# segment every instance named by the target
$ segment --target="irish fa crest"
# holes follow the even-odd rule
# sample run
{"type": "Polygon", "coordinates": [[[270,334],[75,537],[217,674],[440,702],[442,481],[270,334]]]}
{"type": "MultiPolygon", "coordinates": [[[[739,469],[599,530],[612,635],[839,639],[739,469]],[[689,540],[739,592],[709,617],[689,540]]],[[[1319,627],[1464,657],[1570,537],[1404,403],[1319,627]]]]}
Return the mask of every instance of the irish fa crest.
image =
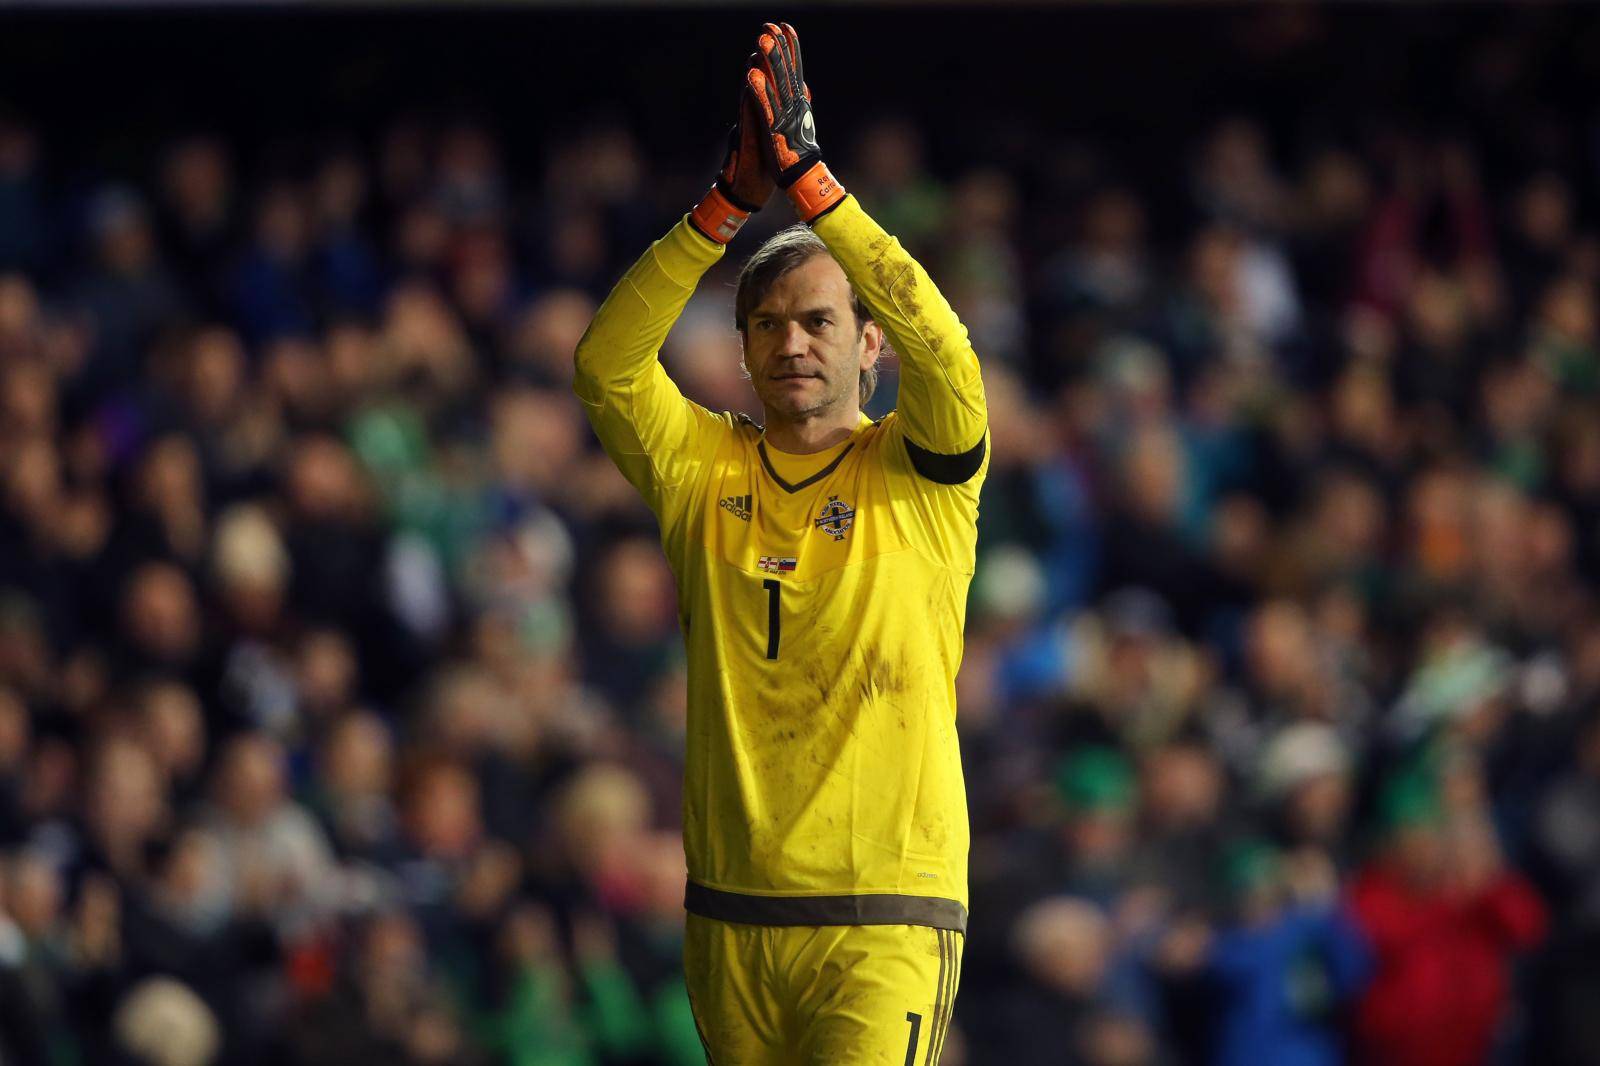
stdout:
{"type": "Polygon", "coordinates": [[[849,504],[840,500],[835,494],[829,498],[815,522],[816,526],[837,541],[842,541],[853,524],[856,512],[849,504]]]}

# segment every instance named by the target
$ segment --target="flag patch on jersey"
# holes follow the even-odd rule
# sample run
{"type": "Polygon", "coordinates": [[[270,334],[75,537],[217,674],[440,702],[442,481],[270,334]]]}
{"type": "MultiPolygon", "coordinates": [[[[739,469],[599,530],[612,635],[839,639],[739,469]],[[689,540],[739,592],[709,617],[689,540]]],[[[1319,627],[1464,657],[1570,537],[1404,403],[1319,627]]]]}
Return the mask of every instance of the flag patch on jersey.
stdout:
{"type": "Polygon", "coordinates": [[[797,558],[785,557],[761,556],[758,560],[758,569],[770,572],[792,572],[796,570],[797,564],[797,558]]]}

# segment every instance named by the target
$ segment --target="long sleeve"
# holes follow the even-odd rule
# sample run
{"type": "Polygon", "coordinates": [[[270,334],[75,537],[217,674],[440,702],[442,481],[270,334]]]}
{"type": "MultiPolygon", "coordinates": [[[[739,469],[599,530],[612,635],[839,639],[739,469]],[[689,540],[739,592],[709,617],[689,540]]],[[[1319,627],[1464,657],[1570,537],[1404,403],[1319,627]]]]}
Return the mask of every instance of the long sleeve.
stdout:
{"type": "Polygon", "coordinates": [[[966,329],[924,269],[851,198],[847,198],[815,224],[814,230],[837,260],[902,359],[898,409],[913,465],[924,478],[946,484],[963,482],[977,473],[983,461],[988,417],[979,364],[966,329]]]}
{"type": "Polygon", "coordinates": [[[574,388],[603,447],[655,512],[665,531],[679,519],[689,487],[710,453],[714,436],[726,422],[682,395],[658,360],[660,348],[703,274],[724,252],[682,221],[649,248],[614,287],[576,348],[574,388]]]}

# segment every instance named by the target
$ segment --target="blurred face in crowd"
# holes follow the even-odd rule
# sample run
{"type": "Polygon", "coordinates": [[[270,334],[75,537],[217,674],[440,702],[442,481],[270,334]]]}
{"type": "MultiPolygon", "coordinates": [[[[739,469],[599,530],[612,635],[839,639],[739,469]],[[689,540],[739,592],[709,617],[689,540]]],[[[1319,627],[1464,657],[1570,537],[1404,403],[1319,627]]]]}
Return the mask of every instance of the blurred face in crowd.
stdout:
{"type": "Polygon", "coordinates": [[[1246,494],[1239,494],[1221,500],[1214,511],[1210,543],[1212,559],[1225,574],[1241,578],[1253,578],[1266,558],[1272,535],[1271,520],[1260,500],[1246,494]]]}
{"type": "Polygon", "coordinates": [[[1215,820],[1221,799],[1223,781],[1221,768],[1215,756],[1202,748],[1191,745],[1169,745],[1152,753],[1143,766],[1142,782],[1144,795],[1142,810],[1152,823],[1163,828],[1178,829],[1208,825],[1215,820]]]}
{"type": "Polygon", "coordinates": [[[404,386],[419,400],[429,403],[441,403],[444,397],[459,393],[471,384],[474,368],[472,352],[460,320],[452,306],[433,285],[420,279],[399,283],[391,292],[386,305],[383,323],[383,340],[404,386]]]}
{"type": "Polygon", "coordinates": [[[262,508],[251,504],[235,504],[218,518],[212,540],[212,572],[223,606],[234,625],[246,633],[264,633],[270,631],[278,619],[284,603],[290,566],[289,556],[273,523],[262,508]]]}
{"type": "Polygon", "coordinates": [[[22,785],[22,806],[32,818],[45,818],[68,814],[78,800],[79,776],[79,759],[73,747],[64,740],[53,737],[41,737],[31,746],[22,785]]]}
{"type": "Polygon", "coordinates": [[[1572,193],[1566,182],[1557,174],[1543,173],[1530,180],[1518,197],[1515,209],[1516,225],[1524,241],[1538,248],[1551,250],[1558,249],[1571,238],[1572,204],[1572,193]]]}
{"type": "Polygon", "coordinates": [[[1315,526],[1326,548],[1332,552],[1336,562],[1348,566],[1358,566],[1373,558],[1382,548],[1386,522],[1385,504],[1382,497],[1374,486],[1358,476],[1337,476],[1324,486],[1315,504],[1315,526]]]}
{"type": "Polygon", "coordinates": [[[603,218],[597,211],[569,210],[562,213],[554,223],[548,247],[548,254],[558,274],[564,278],[582,281],[594,275],[604,266],[606,252],[606,232],[603,218]]]}
{"type": "Polygon", "coordinates": [[[1391,828],[1387,842],[1389,859],[1402,878],[1417,888],[1430,888],[1438,884],[1446,871],[1447,849],[1441,820],[1433,816],[1406,818],[1391,828]]]}
{"type": "Polygon", "coordinates": [[[164,177],[167,204],[187,228],[194,229],[212,228],[224,222],[229,204],[231,177],[229,165],[222,146],[216,141],[199,138],[183,142],[173,149],[167,160],[164,177]]]}
{"type": "Polygon", "coordinates": [[[1461,288],[1445,275],[1426,270],[1417,278],[1411,292],[1408,310],[1410,330],[1421,346],[1441,356],[1446,356],[1460,348],[1468,336],[1470,325],[1467,314],[1468,306],[1461,288]]]}
{"type": "Polygon", "coordinates": [[[91,764],[87,795],[87,818],[103,846],[113,853],[126,854],[128,848],[135,847],[158,828],[164,817],[165,799],[156,762],[142,746],[130,740],[120,738],[107,741],[91,764]]]}
{"type": "Polygon", "coordinates": [[[1465,565],[1470,545],[1467,527],[1472,485],[1461,470],[1438,468],[1424,472],[1412,481],[1408,489],[1407,509],[1416,563],[1430,576],[1449,577],[1457,575],[1465,565]]]}
{"type": "Polygon", "coordinates": [[[447,251],[451,237],[450,223],[439,210],[429,202],[419,202],[408,207],[396,227],[396,253],[405,265],[414,270],[428,270],[441,264],[447,251]]]}
{"type": "Polygon", "coordinates": [[[571,468],[581,450],[582,438],[577,411],[569,395],[541,389],[518,389],[498,396],[494,403],[492,449],[498,478],[507,488],[547,493],[558,487],[563,474],[571,468]]]}
{"type": "Polygon", "coordinates": [[[634,859],[651,817],[649,794],[636,776],[622,767],[596,764],[583,771],[571,784],[561,802],[559,815],[562,840],[570,862],[593,879],[602,879],[621,871],[634,869],[634,859]]]}
{"type": "Polygon", "coordinates": [[[1255,613],[1249,624],[1247,653],[1252,679],[1268,696],[1292,696],[1309,682],[1315,671],[1315,654],[1309,620],[1297,604],[1287,601],[1275,601],[1264,606],[1255,613]]]}
{"type": "Polygon", "coordinates": [[[1229,314],[1238,311],[1242,298],[1240,277],[1243,246],[1238,234],[1224,227],[1214,227],[1201,234],[1196,240],[1191,251],[1191,275],[1194,286],[1204,300],[1219,314],[1229,314]]]}
{"type": "Polygon", "coordinates": [[[1090,1066],[1149,1066],[1156,1062],[1154,1042],[1148,1029],[1136,1018],[1105,1014],[1088,1023],[1083,1040],[1084,1061],[1090,1066]]]}
{"type": "Polygon", "coordinates": [[[143,738],[149,750],[169,780],[186,780],[198,772],[205,757],[206,739],[202,710],[194,692],[186,686],[178,683],[159,683],[148,687],[141,701],[143,738]]]}
{"type": "Polygon", "coordinates": [[[632,539],[622,543],[608,555],[602,576],[601,607],[608,629],[616,639],[629,644],[648,643],[669,633],[675,616],[675,598],[670,571],[658,547],[642,539],[632,539]]]}
{"type": "Polygon", "coordinates": [[[429,764],[414,774],[405,809],[405,824],[414,844],[423,855],[449,860],[466,858],[481,837],[480,798],[477,781],[464,765],[442,761],[429,764]]]}
{"type": "Polygon", "coordinates": [[[885,191],[901,188],[919,176],[922,166],[923,149],[921,137],[915,125],[902,120],[882,120],[863,130],[859,138],[857,165],[865,182],[877,189],[885,191]]]}
{"type": "Polygon", "coordinates": [[[243,736],[234,740],[227,749],[219,774],[217,796],[220,805],[232,821],[243,827],[258,826],[277,810],[284,801],[285,791],[283,752],[277,743],[263,736],[243,736]]]}
{"type": "Polygon", "coordinates": [[[41,856],[23,851],[11,863],[5,886],[4,904],[6,912],[28,938],[40,938],[49,934],[55,926],[61,912],[64,893],[61,877],[55,866],[41,856]]]}
{"type": "Polygon", "coordinates": [[[10,452],[5,479],[6,503],[12,513],[40,529],[46,528],[61,497],[60,463],[58,454],[51,441],[37,436],[10,452]]]}
{"type": "Polygon", "coordinates": [[[187,382],[187,397],[191,411],[198,420],[209,425],[220,423],[235,410],[243,385],[245,373],[245,356],[238,338],[231,330],[216,328],[206,330],[197,336],[190,347],[187,382]]]}
{"type": "Polygon", "coordinates": [[[264,353],[261,380],[263,390],[279,402],[296,419],[315,424],[325,419],[334,396],[322,352],[315,343],[304,338],[289,337],[279,339],[270,344],[264,353]]]}
{"type": "Polygon", "coordinates": [[[197,509],[202,506],[202,486],[199,455],[187,435],[173,434],[159,440],[148,449],[140,468],[140,493],[145,505],[157,513],[166,514],[197,509]]]}
{"type": "Polygon", "coordinates": [[[366,168],[360,156],[349,152],[341,152],[326,160],[317,174],[313,191],[315,212],[319,220],[328,226],[341,227],[352,225],[357,222],[366,200],[368,181],[366,168]]]}
{"type": "Polygon", "coordinates": [[[356,712],[347,716],[335,726],[324,747],[322,765],[322,776],[327,788],[335,794],[348,797],[387,794],[393,781],[393,743],[388,730],[377,716],[369,712],[356,712]]]}
{"type": "Polygon", "coordinates": [[[1525,538],[1529,523],[1529,508],[1523,495],[1510,485],[1496,481],[1480,485],[1472,500],[1471,521],[1472,542],[1476,566],[1493,578],[1519,578],[1525,573],[1529,558],[1525,550],[1525,538]]]}
{"type": "Polygon", "coordinates": [[[132,275],[140,274],[152,263],[155,251],[155,241],[148,222],[141,209],[118,210],[116,217],[101,227],[99,249],[103,263],[114,273],[132,275]]]}
{"type": "Polygon", "coordinates": [[[1142,520],[1156,524],[1163,524],[1176,519],[1182,496],[1184,473],[1184,457],[1181,444],[1169,428],[1152,426],[1138,431],[1123,460],[1122,475],[1125,497],[1130,510],[1142,520]]]}
{"type": "Polygon", "coordinates": [[[1540,302],[1539,313],[1540,320],[1550,331],[1569,344],[1591,346],[1596,343],[1600,313],[1597,308],[1591,285],[1582,278],[1568,277],[1555,282],[1545,292],[1540,302]]]}
{"type": "Polygon", "coordinates": [[[257,240],[274,259],[291,262],[299,260],[304,254],[308,237],[308,221],[305,208],[297,191],[288,185],[277,185],[267,190],[258,202],[256,216],[257,240]]]}
{"type": "Polygon", "coordinates": [[[674,380],[679,382],[686,395],[712,410],[746,411],[752,415],[760,414],[752,407],[749,387],[741,370],[741,342],[738,335],[728,332],[720,317],[702,315],[680,321],[669,338],[663,354],[674,380]]]}
{"type": "MultiPolygon", "coordinates": [[[[0,380],[0,414],[7,433],[16,437],[53,435],[56,428],[57,387],[54,378],[45,367],[30,363],[19,363],[6,368],[0,380]]],[[[0,278],[0,318],[5,316],[6,281],[0,278]]],[[[4,323],[0,321],[0,333],[4,333],[4,323]]]]}
{"type": "Polygon", "coordinates": [[[1035,979],[1060,994],[1075,998],[1089,998],[1095,993],[1106,970],[1111,943],[1111,930],[1105,918],[1094,905],[1079,899],[1057,898],[1036,903],[1024,913],[1013,930],[1013,943],[1024,967],[1035,979]]]}
{"type": "Polygon", "coordinates": [[[433,736],[440,745],[463,757],[470,757],[494,743],[506,718],[506,693],[489,672],[474,664],[453,669],[439,677],[429,711],[429,723],[433,736]]]}
{"type": "Polygon", "coordinates": [[[1332,419],[1336,433],[1344,441],[1367,451],[1381,453],[1387,450],[1395,430],[1395,402],[1389,382],[1384,375],[1356,365],[1340,376],[1332,397],[1332,419]]]}
{"type": "Polygon", "coordinates": [[[349,407],[359,402],[378,381],[381,357],[374,332],[360,323],[343,322],[332,326],[323,336],[328,386],[342,406],[349,407]]]}
{"type": "Polygon", "coordinates": [[[313,437],[300,444],[292,457],[289,476],[289,496],[297,511],[306,518],[325,521],[349,520],[359,514],[365,501],[364,487],[359,470],[345,446],[331,437],[313,437]]]}
{"type": "Polygon", "coordinates": [[[486,231],[471,235],[458,242],[455,251],[451,287],[455,302],[468,320],[477,323],[493,322],[512,302],[514,282],[510,252],[504,239],[496,232],[486,231]]]}
{"type": "Polygon", "coordinates": [[[1143,206],[1133,194],[1123,189],[1110,189],[1097,194],[1085,210],[1084,227],[1085,242],[1098,251],[1106,253],[1132,253],[1138,251],[1143,241],[1146,223],[1143,206]]]}
{"type": "Polygon", "coordinates": [[[564,383],[571,380],[574,351],[595,312],[595,305],[592,299],[578,289],[556,289],[540,296],[522,314],[515,326],[510,343],[510,354],[516,362],[534,371],[541,380],[564,383]]]}
{"type": "Polygon", "coordinates": [[[192,585],[183,571],[168,563],[149,563],[139,569],[129,581],[124,594],[122,617],[124,631],[139,650],[161,662],[175,664],[187,661],[198,649],[200,634],[199,608],[192,585]]]}
{"type": "Polygon", "coordinates": [[[1321,228],[1340,228],[1360,222],[1366,214],[1372,195],[1370,177],[1363,162],[1358,156],[1336,149],[1324,149],[1308,164],[1303,182],[1304,206],[1313,222],[1321,228]]]}
{"type": "Polygon", "coordinates": [[[21,769],[28,750],[31,731],[30,719],[26,705],[11,689],[0,687],[0,775],[9,775],[21,769]]]}
{"type": "Polygon", "coordinates": [[[426,956],[420,930],[412,919],[404,913],[392,912],[374,918],[367,930],[361,946],[361,966],[364,982],[411,981],[421,976],[426,966],[426,956]]]}
{"type": "Polygon", "coordinates": [[[309,633],[299,646],[296,662],[296,681],[302,708],[313,717],[325,718],[347,705],[355,696],[358,677],[358,662],[350,639],[342,632],[335,630],[320,630],[309,633]]]}
{"type": "Polygon", "coordinates": [[[175,917],[200,924],[220,917],[228,909],[230,874],[225,868],[214,841],[208,834],[197,830],[187,830],[177,834],[165,859],[158,871],[157,896],[175,917]]]}
{"type": "Polygon", "coordinates": [[[34,348],[40,326],[40,303],[38,294],[30,280],[19,274],[2,274],[0,278],[0,356],[20,356],[31,352],[34,348]]]}
{"type": "Polygon", "coordinates": [[[1067,843],[1075,863],[1090,869],[1108,869],[1117,867],[1125,858],[1133,842],[1134,824],[1134,813],[1127,804],[1109,804],[1079,811],[1072,816],[1067,825],[1067,843]]]}
{"type": "Polygon", "coordinates": [[[1351,784],[1347,775],[1340,773],[1322,773],[1302,782],[1288,796],[1285,817],[1290,834],[1298,841],[1331,844],[1337,842],[1342,835],[1352,800],[1351,784]]]}
{"type": "Polygon", "coordinates": [[[1504,439],[1542,432],[1550,416],[1552,407],[1559,396],[1556,382],[1546,369],[1533,360],[1526,360],[1493,369],[1484,375],[1480,388],[1484,414],[1489,429],[1498,437],[1504,439]]]}
{"type": "Polygon", "coordinates": [[[816,254],[774,281],[759,304],[749,314],[744,338],[745,364],[769,420],[797,423],[853,412],[859,408],[860,374],[877,363],[882,344],[882,333],[875,323],[858,324],[853,311],[850,285],[841,267],[830,255],[816,254]]]}

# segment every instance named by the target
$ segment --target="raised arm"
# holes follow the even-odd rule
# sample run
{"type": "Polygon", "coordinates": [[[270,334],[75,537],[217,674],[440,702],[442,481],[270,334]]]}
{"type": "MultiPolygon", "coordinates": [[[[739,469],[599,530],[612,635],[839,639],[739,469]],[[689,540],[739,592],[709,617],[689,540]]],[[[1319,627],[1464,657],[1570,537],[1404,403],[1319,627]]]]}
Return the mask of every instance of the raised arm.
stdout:
{"type": "Polygon", "coordinates": [[[574,387],[605,450],[658,516],[664,532],[680,518],[688,487],[712,450],[712,437],[725,421],[684,397],[658,360],[659,350],[705,271],[721,258],[726,244],[768,197],[773,186],[761,163],[751,123],[743,118],[730,131],[728,152],[715,184],[698,206],[644,253],[619,281],[599,309],[576,349],[574,387]]]}
{"type": "Polygon", "coordinates": [[[801,218],[821,237],[903,360],[898,409],[911,465],[923,478],[942,484],[965,484],[982,470],[986,447],[987,413],[978,362],[964,327],[924,269],[849,196],[822,161],[796,33],[788,24],[767,24],[747,76],[747,91],[757,106],[768,163],[801,218]]]}
{"type": "Polygon", "coordinates": [[[902,359],[897,408],[914,468],[924,477],[943,484],[963,483],[978,472],[985,454],[987,413],[979,364],[965,328],[925,270],[861,208],[853,197],[847,197],[813,225],[902,359]]]}
{"type": "Polygon", "coordinates": [[[705,239],[684,220],[653,244],[613,288],[576,348],[574,388],[603,447],[666,527],[676,518],[678,490],[691,480],[716,417],[683,396],[657,357],[665,337],[681,313],[703,272],[720,258],[723,247],[705,239]]]}

